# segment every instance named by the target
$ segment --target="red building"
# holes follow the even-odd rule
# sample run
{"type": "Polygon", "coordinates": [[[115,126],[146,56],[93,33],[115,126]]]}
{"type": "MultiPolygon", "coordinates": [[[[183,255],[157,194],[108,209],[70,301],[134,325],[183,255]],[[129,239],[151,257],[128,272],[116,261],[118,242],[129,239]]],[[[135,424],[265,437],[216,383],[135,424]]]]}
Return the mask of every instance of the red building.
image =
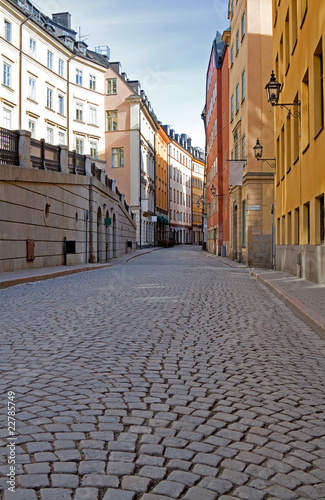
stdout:
{"type": "Polygon", "coordinates": [[[213,42],[207,74],[206,90],[205,124],[207,156],[206,180],[207,200],[207,224],[208,228],[207,243],[207,252],[218,255],[226,255],[229,245],[229,196],[228,192],[229,180],[229,128],[229,69],[228,44],[224,42],[227,32],[225,32],[223,38],[218,32],[213,42]]]}

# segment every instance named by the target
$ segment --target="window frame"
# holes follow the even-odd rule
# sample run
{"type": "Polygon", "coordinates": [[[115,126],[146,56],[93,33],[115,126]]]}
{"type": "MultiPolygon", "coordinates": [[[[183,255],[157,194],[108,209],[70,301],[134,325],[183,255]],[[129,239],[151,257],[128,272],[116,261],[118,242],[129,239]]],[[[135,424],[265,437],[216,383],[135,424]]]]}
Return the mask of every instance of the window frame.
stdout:
{"type": "Polygon", "coordinates": [[[106,94],[109,95],[116,95],[117,93],[117,78],[107,78],[106,81],[106,94]],[[111,88],[109,88],[109,85],[111,85],[111,88]],[[115,87],[115,92],[114,89],[114,85],[115,87]]]}
{"type": "Polygon", "coordinates": [[[123,168],[124,166],[124,147],[115,147],[117,148],[112,148],[111,152],[112,164],[112,168],[123,168]],[[117,161],[118,165],[116,165],[114,159],[115,159],[119,160],[117,161]]]}

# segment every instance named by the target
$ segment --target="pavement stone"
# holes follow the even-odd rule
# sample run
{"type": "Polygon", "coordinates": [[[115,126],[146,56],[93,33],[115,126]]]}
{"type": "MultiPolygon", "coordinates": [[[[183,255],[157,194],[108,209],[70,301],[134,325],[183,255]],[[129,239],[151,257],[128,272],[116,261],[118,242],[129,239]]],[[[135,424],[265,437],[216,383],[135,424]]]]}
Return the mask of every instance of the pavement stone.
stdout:
{"type": "MultiPolygon", "coordinates": [[[[288,499],[325,497],[325,393],[324,388],[325,342],[261,282],[276,274],[254,270],[262,277],[256,280],[246,268],[207,256],[191,246],[156,251],[97,271],[62,276],[58,279],[21,284],[1,290],[5,335],[1,334],[2,393],[14,389],[19,405],[17,447],[17,495],[24,491],[27,499],[52,500],[54,495],[76,500],[90,497],[113,500],[183,498],[198,500],[242,498],[288,499]],[[99,291],[95,301],[89,301],[89,290],[99,291]]],[[[307,287],[303,280],[291,280],[279,273],[276,285],[288,290],[312,309],[312,301],[323,315],[322,288],[307,287]]],[[[6,433],[0,433],[0,455],[7,456],[6,433]]]]}

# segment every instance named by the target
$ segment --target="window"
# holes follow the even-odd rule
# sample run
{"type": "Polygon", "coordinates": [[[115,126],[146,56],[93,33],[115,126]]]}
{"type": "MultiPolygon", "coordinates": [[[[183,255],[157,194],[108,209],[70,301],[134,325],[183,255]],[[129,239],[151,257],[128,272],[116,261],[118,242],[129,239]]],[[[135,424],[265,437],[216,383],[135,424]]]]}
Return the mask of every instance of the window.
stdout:
{"type": "Polygon", "coordinates": [[[96,76],[92,75],[90,75],[89,86],[90,89],[92,90],[96,90],[96,76]]]}
{"type": "Polygon", "coordinates": [[[59,145],[65,145],[65,134],[64,132],[60,132],[58,133],[59,141],[59,145]]]}
{"type": "Polygon", "coordinates": [[[241,80],[241,91],[242,101],[244,101],[245,97],[245,69],[242,73],[241,80]]]}
{"type": "Polygon", "coordinates": [[[29,77],[29,97],[30,99],[35,101],[36,99],[36,82],[34,78],[29,77]]]}
{"type": "Polygon", "coordinates": [[[284,50],[285,48],[285,67],[284,65],[285,75],[287,72],[289,67],[290,61],[290,53],[289,34],[289,11],[288,9],[285,21],[285,37],[284,41],[285,45],[284,50]]]}
{"type": "Polygon", "coordinates": [[[246,154],[245,139],[245,135],[243,135],[242,138],[242,154],[241,158],[244,159],[246,158],[246,154]]]}
{"type": "Polygon", "coordinates": [[[36,57],[36,41],[34,39],[30,38],[29,45],[29,55],[34,58],[36,57]]]}
{"type": "Polygon", "coordinates": [[[124,148],[112,148],[112,168],[119,168],[124,167],[124,148]]]}
{"type": "Polygon", "coordinates": [[[245,34],[245,12],[244,12],[241,19],[241,38],[242,40],[245,34]]]}
{"type": "Polygon", "coordinates": [[[234,0],[231,0],[231,19],[233,17],[234,13],[234,0]]]}
{"type": "Polygon", "coordinates": [[[58,97],[59,110],[59,114],[64,115],[64,96],[60,95],[58,97]]]}
{"type": "Polygon", "coordinates": [[[78,102],[76,104],[76,120],[82,122],[83,120],[83,104],[78,102]]]}
{"type": "Polygon", "coordinates": [[[54,144],[54,130],[52,128],[48,127],[47,128],[47,143],[52,144],[54,144]]]}
{"type": "Polygon", "coordinates": [[[308,0],[300,0],[301,8],[300,7],[301,15],[301,23],[300,28],[304,22],[306,16],[307,10],[307,4],[308,0]]]}
{"type": "Polygon", "coordinates": [[[48,50],[47,53],[47,67],[52,70],[53,68],[53,54],[52,52],[48,50]]]}
{"type": "Polygon", "coordinates": [[[106,111],[106,131],[116,131],[118,128],[118,112],[116,111],[106,111]]]}
{"type": "MultiPolygon", "coordinates": [[[[293,162],[295,163],[297,160],[299,156],[299,129],[300,127],[299,120],[295,119],[294,121],[293,119],[293,162]]],[[[297,103],[297,110],[298,108],[298,92],[295,97],[294,102],[297,103]]]]}
{"type": "Polygon", "coordinates": [[[76,138],[76,153],[82,155],[83,155],[84,147],[84,139],[80,138],[76,138]]]}
{"type": "Polygon", "coordinates": [[[89,112],[89,120],[90,124],[95,125],[97,124],[97,109],[94,107],[90,107],[89,112]]]}
{"type": "Polygon", "coordinates": [[[110,78],[106,80],[106,90],[107,94],[117,94],[117,79],[115,78],[110,78]]]}
{"type": "Polygon", "coordinates": [[[294,50],[297,42],[297,0],[292,0],[292,42],[291,40],[292,46],[292,54],[294,50]]]}
{"type": "Polygon", "coordinates": [[[90,156],[93,158],[98,158],[98,143],[95,141],[90,141],[90,156]]]}
{"type": "Polygon", "coordinates": [[[230,60],[231,66],[232,66],[234,62],[234,47],[232,44],[231,49],[231,62],[230,60]]]}
{"type": "Polygon", "coordinates": [[[52,109],[53,109],[53,90],[48,88],[47,89],[47,108],[52,109]]]}
{"type": "Polygon", "coordinates": [[[239,82],[236,86],[236,113],[238,113],[239,109],[239,82]]]}
{"type": "Polygon", "coordinates": [[[76,69],[76,84],[78,85],[82,85],[82,72],[83,74],[82,70],[78,69],[76,69]]]}
{"type": "Polygon", "coordinates": [[[4,62],[3,65],[3,84],[8,87],[11,87],[11,67],[8,63],[4,62]]]}
{"type": "Polygon", "coordinates": [[[4,37],[6,41],[11,42],[12,36],[12,25],[9,21],[5,20],[4,21],[4,37]]]}
{"type": "Polygon", "coordinates": [[[36,125],[35,121],[29,120],[28,123],[28,128],[31,133],[31,138],[35,138],[36,134],[36,125]]]}
{"type": "Polygon", "coordinates": [[[64,77],[64,61],[61,59],[59,59],[58,66],[58,72],[59,76],[64,77]]]}
{"type": "Polygon", "coordinates": [[[236,37],[236,55],[238,54],[239,48],[239,30],[237,30],[236,37]]]}
{"type": "Polygon", "coordinates": [[[12,118],[11,120],[12,114],[11,110],[4,108],[3,111],[3,127],[10,130],[12,128],[11,126],[12,118]]]}
{"type": "Polygon", "coordinates": [[[324,124],[324,90],[323,67],[323,61],[322,42],[322,38],[318,44],[318,45],[314,54],[314,133],[316,136],[324,124]]]}
{"type": "Polygon", "coordinates": [[[231,122],[233,121],[234,117],[234,95],[231,96],[230,109],[230,118],[231,122]]]}

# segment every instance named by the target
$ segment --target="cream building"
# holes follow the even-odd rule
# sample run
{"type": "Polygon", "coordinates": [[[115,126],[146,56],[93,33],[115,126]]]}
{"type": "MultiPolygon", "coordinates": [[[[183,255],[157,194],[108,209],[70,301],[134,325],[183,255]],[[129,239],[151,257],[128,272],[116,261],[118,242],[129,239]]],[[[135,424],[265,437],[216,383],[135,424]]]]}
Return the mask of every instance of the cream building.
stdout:
{"type": "MultiPolygon", "coordinates": [[[[104,159],[105,144],[104,129],[104,105],[105,75],[108,62],[108,57],[89,50],[85,43],[76,40],[76,33],[71,27],[71,17],[69,13],[53,14],[51,19],[42,14],[40,10],[27,0],[11,1],[0,0],[0,24],[2,28],[0,35],[2,75],[0,101],[0,123],[4,128],[29,130],[34,139],[45,139],[46,143],[67,145],[70,150],[76,149],[77,153],[89,155],[94,159],[104,159]]],[[[96,165],[104,169],[99,160],[96,165]]]]}
{"type": "Polygon", "coordinates": [[[266,100],[263,85],[268,80],[272,67],[272,0],[229,0],[230,31],[224,33],[223,38],[229,45],[230,50],[229,97],[229,137],[230,163],[229,167],[230,217],[230,258],[249,264],[270,267],[271,253],[272,216],[271,211],[274,194],[274,169],[265,162],[255,160],[253,149],[258,137],[263,144],[266,159],[273,157],[273,114],[266,100]],[[234,160],[241,160],[242,180],[235,182],[231,180],[232,169],[235,165],[234,160]]]}

